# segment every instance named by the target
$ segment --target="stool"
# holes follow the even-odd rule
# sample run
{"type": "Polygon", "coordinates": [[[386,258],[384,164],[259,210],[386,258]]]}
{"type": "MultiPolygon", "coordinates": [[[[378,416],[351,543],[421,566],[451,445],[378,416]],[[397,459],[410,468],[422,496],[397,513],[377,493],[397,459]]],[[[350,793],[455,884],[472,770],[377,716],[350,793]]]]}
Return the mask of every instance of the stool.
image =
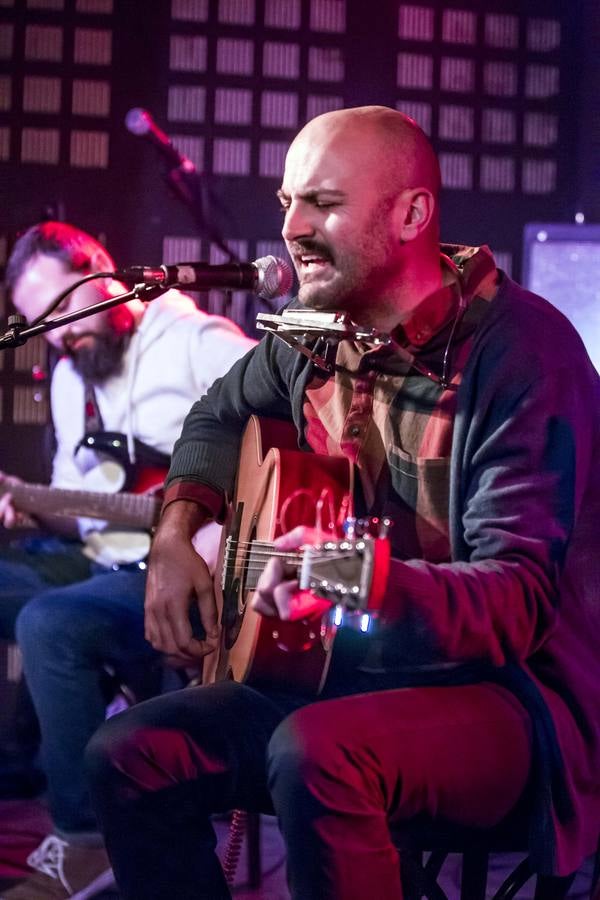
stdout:
{"type": "MultiPolygon", "coordinates": [[[[450,900],[436,880],[448,855],[454,853],[462,855],[460,900],[486,900],[489,855],[493,853],[526,853],[525,859],[516,866],[493,896],[492,900],[510,900],[518,896],[518,892],[532,877],[536,878],[535,900],[565,900],[577,873],[563,877],[538,875],[532,868],[528,850],[524,824],[507,821],[494,828],[486,830],[463,828],[455,825],[426,822],[412,823],[408,826],[392,830],[392,836],[400,856],[402,882],[405,900],[450,900]],[[429,854],[425,863],[424,854],[429,854]]],[[[592,887],[593,892],[600,868],[600,842],[596,857],[592,887]]]]}

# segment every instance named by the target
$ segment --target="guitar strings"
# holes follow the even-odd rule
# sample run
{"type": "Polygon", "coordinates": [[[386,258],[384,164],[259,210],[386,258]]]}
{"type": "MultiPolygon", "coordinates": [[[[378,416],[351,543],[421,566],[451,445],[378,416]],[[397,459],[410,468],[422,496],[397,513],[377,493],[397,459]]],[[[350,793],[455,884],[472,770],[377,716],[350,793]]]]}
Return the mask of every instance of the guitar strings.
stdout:
{"type": "MultiPolygon", "coordinates": [[[[247,541],[232,541],[227,544],[227,553],[230,549],[237,550],[235,549],[247,550],[254,555],[267,553],[278,557],[285,556],[291,559],[302,558],[303,554],[302,551],[279,550],[273,543],[269,542],[247,541]]],[[[315,558],[323,558],[323,556],[332,557],[334,551],[324,551],[322,557],[312,557],[315,558]]]]}
{"type": "MultiPolygon", "coordinates": [[[[237,559],[226,563],[223,567],[223,571],[229,571],[240,568],[247,572],[259,571],[263,571],[265,566],[265,559],[257,558],[249,558],[247,562],[237,559]]],[[[336,554],[330,553],[320,557],[312,557],[311,562],[317,563],[334,561],[332,562],[353,558],[351,553],[336,554]]],[[[267,561],[272,557],[266,556],[267,561]]]]}
{"type": "MultiPolygon", "coordinates": [[[[269,559],[274,558],[280,558],[292,565],[299,565],[303,558],[303,553],[299,551],[290,551],[278,550],[272,542],[253,540],[231,540],[227,543],[222,573],[223,577],[229,575],[237,570],[242,571],[249,576],[254,576],[262,574],[269,559]],[[241,551],[241,555],[237,555],[236,551],[241,551]]],[[[349,550],[335,553],[330,551],[312,557],[311,562],[316,563],[341,561],[353,557],[353,552],[349,550]]]]}
{"type": "MultiPolygon", "coordinates": [[[[254,539],[252,540],[241,540],[230,540],[227,542],[227,546],[239,546],[243,545],[252,546],[259,546],[273,548],[277,549],[275,543],[272,541],[262,541],[254,539]]],[[[290,550],[291,553],[296,552],[290,550]]]]}
{"type": "Polygon", "coordinates": [[[262,548],[256,548],[255,544],[247,543],[244,545],[238,545],[235,547],[229,544],[229,548],[240,549],[244,552],[256,552],[265,554],[266,553],[276,556],[286,556],[292,558],[301,558],[302,554],[301,552],[281,550],[265,545],[264,549],[262,548]]]}
{"type": "MultiPolygon", "coordinates": [[[[292,564],[303,561],[303,554],[292,554],[280,552],[261,551],[257,552],[251,550],[249,553],[234,557],[237,559],[257,560],[267,560],[271,558],[278,558],[287,560],[292,564]]],[[[336,553],[332,551],[319,555],[313,555],[310,562],[324,562],[328,560],[341,560],[354,557],[353,551],[343,551],[336,553]]]]}
{"type": "MultiPolygon", "coordinates": [[[[253,549],[244,551],[239,555],[234,556],[236,559],[261,560],[276,558],[287,560],[292,564],[303,561],[303,553],[298,553],[282,552],[269,550],[259,551],[253,549]]],[[[330,551],[320,554],[315,554],[311,557],[311,561],[319,562],[342,559],[352,558],[354,554],[352,550],[344,550],[336,553],[330,551]]],[[[225,558],[230,558],[232,554],[228,553],[225,558]]]]}

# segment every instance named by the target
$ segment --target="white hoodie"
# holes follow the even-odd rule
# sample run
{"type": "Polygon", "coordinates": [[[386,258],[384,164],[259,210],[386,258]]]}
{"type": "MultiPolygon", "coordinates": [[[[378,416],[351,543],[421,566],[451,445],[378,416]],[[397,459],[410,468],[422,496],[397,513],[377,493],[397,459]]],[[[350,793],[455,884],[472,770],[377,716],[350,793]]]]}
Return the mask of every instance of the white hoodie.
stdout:
{"type": "MultiPolygon", "coordinates": [[[[133,458],[133,437],[166,454],[170,454],[181,429],[184,418],[193,403],[203,395],[216,378],[224,374],[232,364],[254,345],[231,321],[199,311],[191,299],[175,291],[170,291],[149,303],[124,355],[122,371],[94,388],[105,431],[121,432],[127,435],[130,458],[133,458]]],[[[57,449],[53,463],[52,486],[80,490],[100,489],[93,478],[100,460],[98,454],[84,447],[73,454],[84,434],[84,383],[67,357],[60,359],[53,373],[51,388],[51,406],[57,441],[57,449]]],[[[79,525],[86,555],[104,565],[133,562],[145,557],[149,546],[148,536],[137,532],[118,530],[97,519],[79,519],[79,525]]],[[[210,562],[215,554],[218,528],[201,529],[196,547],[210,562]]]]}

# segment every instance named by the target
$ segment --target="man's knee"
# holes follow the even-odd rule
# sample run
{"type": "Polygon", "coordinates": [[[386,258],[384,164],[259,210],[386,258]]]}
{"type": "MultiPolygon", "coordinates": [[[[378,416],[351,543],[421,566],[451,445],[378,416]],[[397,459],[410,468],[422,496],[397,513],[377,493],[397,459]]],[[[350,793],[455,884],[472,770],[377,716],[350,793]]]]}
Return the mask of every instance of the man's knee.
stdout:
{"type": "Polygon", "coordinates": [[[16,621],[16,637],[25,657],[37,658],[41,655],[62,658],[74,649],[80,654],[87,647],[94,647],[98,640],[98,621],[82,596],[66,596],[59,588],[51,591],[47,590],[31,599],[21,610],[16,621]]]}
{"type": "Polygon", "coordinates": [[[329,734],[320,716],[314,714],[315,707],[306,707],[291,714],[275,730],[268,745],[267,758],[269,787],[274,796],[279,796],[289,802],[303,794],[309,793],[316,797],[321,797],[330,791],[342,768],[342,758],[343,752],[338,743],[329,734]]]}
{"type": "Polygon", "coordinates": [[[52,647],[53,639],[57,634],[57,629],[63,626],[63,622],[59,623],[58,617],[53,615],[56,610],[49,610],[48,599],[44,594],[33,598],[25,604],[18,614],[15,626],[15,635],[20,646],[25,652],[29,645],[39,648],[47,643],[52,647]]]}
{"type": "Polygon", "coordinates": [[[149,791],[154,791],[173,785],[172,760],[177,742],[177,732],[141,726],[130,718],[133,710],[111,718],[100,726],[88,743],[84,755],[84,768],[93,795],[102,796],[103,792],[114,795],[113,799],[128,802],[149,791]],[[115,796],[113,789],[116,784],[120,786],[115,796]]]}
{"type": "Polygon", "coordinates": [[[219,730],[215,725],[219,710],[229,706],[229,716],[234,715],[244,686],[224,683],[210,688],[193,688],[156,698],[138,705],[104,723],[89,742],[86,753],[86,766],[91,780],[97,783],[116,778],[129,786],[130,792],[154,792],[183,783],[207,783],[215,778],[219,778],[227,768],[227,754],[220,741],[219,730]],[[193,735],[188,728],[190,715],[193,735]]]}

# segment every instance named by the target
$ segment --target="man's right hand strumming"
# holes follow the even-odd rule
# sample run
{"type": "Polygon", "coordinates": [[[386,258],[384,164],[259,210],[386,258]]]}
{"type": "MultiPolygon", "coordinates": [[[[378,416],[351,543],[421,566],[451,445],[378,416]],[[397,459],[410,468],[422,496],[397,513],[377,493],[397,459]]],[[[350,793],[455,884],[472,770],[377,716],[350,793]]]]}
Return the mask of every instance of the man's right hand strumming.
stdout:
{"type": "Polygon", "coordinates": [[[172,503],[166,508],[154,538],[150,557],[145,602],[145,636],[154,648],[181,661],[183,665],[192,664],[215,650],[218,644],[219,633],[212,578],[205,562],[195,551],[190,540],[205,518],[199,506],[189,501],[180,500],[172,503]],[[193,635],[189,610],[196,606],[206,636],[202,641],[193,635]]]}

